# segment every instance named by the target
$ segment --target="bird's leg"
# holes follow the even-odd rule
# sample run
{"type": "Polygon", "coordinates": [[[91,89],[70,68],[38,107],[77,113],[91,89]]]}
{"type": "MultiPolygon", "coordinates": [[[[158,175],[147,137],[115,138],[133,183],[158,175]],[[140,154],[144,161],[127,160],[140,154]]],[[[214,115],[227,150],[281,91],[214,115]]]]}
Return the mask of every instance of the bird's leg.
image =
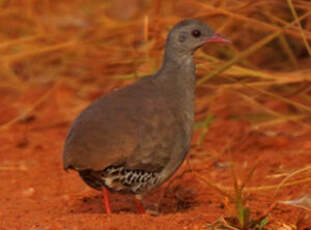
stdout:
{"type": "Polygon", "coordinates": [[[103,192],[104,203],[106,211],[107,214],[111,214],[112,213],[110,207],[109,197],[109,193],[107,189],[106,187],[105,189],[104,185],[102,190],[103,192]]]}
{"type": "Polygon", "coordinates": [[[139,195],[135,195],[134,200],[134,202],[138,211],[140,214],[144,214],[145,212],[145,210],[141,202],[139,201],[143,198],[139,195]]]}

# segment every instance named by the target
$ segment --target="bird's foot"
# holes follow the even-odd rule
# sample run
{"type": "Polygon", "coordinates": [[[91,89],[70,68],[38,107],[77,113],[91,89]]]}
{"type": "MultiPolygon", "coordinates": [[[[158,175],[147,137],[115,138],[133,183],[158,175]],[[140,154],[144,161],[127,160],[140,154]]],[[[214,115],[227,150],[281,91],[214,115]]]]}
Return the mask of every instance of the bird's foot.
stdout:
{"type": "Polygon", "coordinates": [[[110,206],[109,197],[109,193],[108,191],[104,186],[102,190],[103,191],[103,195],[104,201],[103,199],[106,211],[107,214],[112,214],[110,206]]]}
{"type": "Polygon", "coordinates": [[[134,202],[139,213],[141,214],[145,214],[145,210],[142,203],[141,202],[142,197],[140,195],[136,195],[134,198],[134,202]]]}

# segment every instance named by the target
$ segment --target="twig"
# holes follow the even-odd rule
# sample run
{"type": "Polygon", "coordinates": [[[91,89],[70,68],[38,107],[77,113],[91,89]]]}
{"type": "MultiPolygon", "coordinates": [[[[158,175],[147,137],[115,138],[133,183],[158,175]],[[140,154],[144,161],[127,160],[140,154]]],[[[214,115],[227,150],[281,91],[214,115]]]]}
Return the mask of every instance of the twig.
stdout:
{"type": "MultiPolygon", "coordinates": [[[[269,35],[263,39],[256,43],[248,49],[242,52],[229,61],[225,63],[212,72],[206,76],[197,81],[197,86],[201,85],[211,78],[226,70],[232,66],[234,64],[245,58],[259,49],[270,42],[281,34],[284,31],[281,29],[269,35]]],[[[303,19],[307,16],[311,14],[311,12],[307,13],[291,23],[290,25],[302,20],[303,19]]],[[[284,29],[288,27],[287,25],[284,29]]]]}
{"type": "MultiPolygon", "coordinates": [[[[306,38],[306,36],[302,27],[300,21],[297,21],[298,27],[301,34],[301,36],[308,52],[309,56],[311,56],[311,48],[306,38]]],[[[287,0],[287,2],[292,13],[296,21],[298,18],[298,16],[292,2],[292,0],[287,0]]]]}
{"type": "Polygon", "coordinates": [[[274,193],[274,196],[276,196],[279,191],[282,187],[283,186],[286,184],[286,180],[287,181],[292,177],[303,172],[307,171],[311,171],[311,165],[307,166],[301,169],[297,170],[290,174],[282,180],[280,184],[277,187],[274,193]]]}
{"type": "Polygon", "coordinates": [[[3,130],[8,128],[12,125],[25,117],[30,113],[38,106],[47,99],[50,95],[56,88],[57,87],[59,82],[56,82],[53,87],[50,89],[34,103],[34,104],[19,115],[13,119],[6,123],[0,126],[0,130],[3,130]]]}

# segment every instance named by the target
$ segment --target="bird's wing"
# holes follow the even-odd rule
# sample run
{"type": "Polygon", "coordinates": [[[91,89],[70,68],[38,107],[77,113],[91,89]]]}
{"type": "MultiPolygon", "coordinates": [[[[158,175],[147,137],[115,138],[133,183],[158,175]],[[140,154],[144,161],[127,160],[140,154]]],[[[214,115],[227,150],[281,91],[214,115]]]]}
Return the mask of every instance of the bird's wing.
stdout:
{"type": "Polygon", "coordinates": [[[178,147],[180,142],[185,141],[185,133],[181,124],[178,123],[177,114],[175,114],[174,110],[169,107],[166,100],[161,100],[160,96],[157,98],[153,98],[152,102],[144,101],[144,108],[142,115],[136,123],[138,128],[138,140],[137,145],[133,152],[129,156],[125,165],[129,168],[153,171],[161,171],[170,160],[172,155],[179,151],[178,147]]]}
{"type": "Polygon", "coordinates": [[[96,101],[83,111],[74,123],[68,135],[64,150],[64,168],[73,168],[80,170],[90,168],[94,170],[101,170],[111,165],[127,165],[129,168],[142,169],[153,171],[161,170],[169,159],[176,140],[176,135],[184,135],[180,132],[174,112],[168,108],[167,101],[156,89],[148,77],[130,86],[105,96],[96,101]],[[147,85],[145,81],[150,81],[147,85]]]}

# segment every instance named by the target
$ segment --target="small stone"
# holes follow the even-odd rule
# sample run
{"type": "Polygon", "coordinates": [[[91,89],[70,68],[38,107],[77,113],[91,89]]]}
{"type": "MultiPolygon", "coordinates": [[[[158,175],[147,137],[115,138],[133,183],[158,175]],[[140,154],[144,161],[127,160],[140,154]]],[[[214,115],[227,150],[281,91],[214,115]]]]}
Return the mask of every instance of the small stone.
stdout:
{"type": "Polygon", "coordinates": [[[36,190],[32,187],[31,187],[27,189],[22,192],[22,195],[25,197],[30,197],[34,195],[35,191],[36,190]]]}

